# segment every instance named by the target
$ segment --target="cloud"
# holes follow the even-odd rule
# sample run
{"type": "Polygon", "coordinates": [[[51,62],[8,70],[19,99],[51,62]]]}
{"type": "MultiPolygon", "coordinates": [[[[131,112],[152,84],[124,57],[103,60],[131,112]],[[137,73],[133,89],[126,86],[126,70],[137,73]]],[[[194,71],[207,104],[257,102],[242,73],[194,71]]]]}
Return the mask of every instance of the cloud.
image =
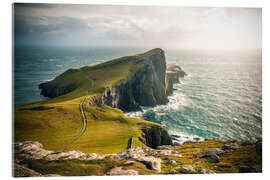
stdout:
{"type": "Polygon", "coordinates": [[[222,48],[261,47],[261,11],[256,9],[246,8],[208,8],[186,7],[137,6],[84,5],[39,4],[15,4],[14,11],[14,25],[15,43],[24,44],[28,43],[62,45],[60,44],[77,45],[131,45],[142,45],[157,47],[202,48],[222,48]]]}

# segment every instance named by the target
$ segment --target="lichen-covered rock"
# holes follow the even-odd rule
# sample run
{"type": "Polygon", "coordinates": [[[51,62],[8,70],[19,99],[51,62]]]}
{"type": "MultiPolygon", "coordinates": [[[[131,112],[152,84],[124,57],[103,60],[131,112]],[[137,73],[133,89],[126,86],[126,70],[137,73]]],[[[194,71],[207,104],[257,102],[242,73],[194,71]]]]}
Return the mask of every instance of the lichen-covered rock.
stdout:
{"type": "Polygon", "coordinates": [[[147,152],[151,151],[147,148],[143,147],[135,147],[137,148],[133,148],[126,150],[125,150],[119,153],[114,156],[115,159],[129,159],[131,158],[136,160],[137,161],[141,162],[146,165],[149,169],[151,169],[155,170],[159,172],[161,171],[161,159],[153,156],[146,156],[147,152]]]}
{"type": "Polygon", "coordinates": [[[45,157],[46,160],[52,160],[67,159],[78,159],[86,155],[84,154],[86,153],[83,153],[79,151],[69,151],[67,152],[54,152],[50,154],[45,157]]]}
{"type": "Polygon", "coordinates": [[[24,141],[26,142],[14,143],[14,158],[15,162],[19,162],[23,160],[34,160],[43,159],[50,160],[71,159],[81,159],[85,160],[100,159],[104,159],[105,157],[117,155],[115,154],[108,154],[98,155],[94,153],[83,153],[79,151],[58,152],[46,150],[42,148],[44,147],[39,142],[31,141],[24,141]]]}
{"type": "Polygon", "coordinates": [[[173,156],[182,157],[182,155],[176,151],[175,150],[165,149],[163,150],[155,150],[152,152],[151,153],[152,155],[159,156],[173,156]]]}
{"type": "Polygon", "coordinates": [[[179,171],[181,167],[173,167],[175,168],[171,168],[169,172],[169,173],[174,174],[175,173],[179,173],[179,171]]]}
{"type": "Polygon", "coordinates": [[[221,149],[225,151],[231,151],[236,149],[240,147],[239,146],[237,143],[230,143],[232,144],[227,144],[223,145],[221,149]]]}
{"type": "Polygon", "coordinates": [[[123,164],[125,165],[131,165],[135,164],[135,161],[128,161],[123,164]]]}
{"type": "Polygon", "coordinates": [[[190,165],[184,165],[186,166],[182,166],[179,170],[180,173],[195,173],[196,172],[194,168],[190,165]]]}
{"type": "Polygon", "coordinates": [[[218,156],[215,154],[211,155],[207,155],[201,156],[207,160],[207,162],[212,163],[216,163],[220,162],[220,160],[219,156],[218,156]]]}
{"type": "Polygon", "coordinates": [[[25,167],[21,165],[15,163],[13,166],[13,176],[16,177],[40,177],[43,176],[39,173],[35,171],[25,167]]]}
{"type": "Polygon", "coordinates": [[[224,151],[218,148],[214,148],[210,149],[206,151],[201,152],[194,154],[194,157],[200,157],[210,155],[214,155],[223,153],[224,151]]]}
{"type": "Polygon", "coordinates": [[[174,160],[169,160],[166,162],[166,166],[167,165],[177,164],[178,163],[174,160]]]}
{"type": "Polygon", "coordinates": [[[13,144],[14,150],[14,155],[15,161],[26,160],[34,160],[41,159],[49,154],[53,152],[54,151],[50,151],[43,149],[42,143],[41,145],[39,142],[31,141],[26,141],[24,142],[19,143],[15,143],[13,144]]]}
{"type": "Polygon", "coordinates": [[[201,169],[196,173],[201,174],[215,174],[215,172],[211,170],[207,169],[201,169]]]}
{"type": "Polygon", "coordinates": [[[160,158],[156,158],[152,156],[142,156],[137,158],[136,159],[136,160],[145,164],[149,169],[156,170],[158,172],[162,171],[161,170],[161,160],[160,158]]]}
{"type": "Polygon", "coordinates": [[[136,171],[132,169],[129,169],[125,170],[121,168],[123,167],[116,167],[112,169],[107,172],[106,175],[114,176],[115,175],[137,175],[139,174],[138,171],[136,171]]]}

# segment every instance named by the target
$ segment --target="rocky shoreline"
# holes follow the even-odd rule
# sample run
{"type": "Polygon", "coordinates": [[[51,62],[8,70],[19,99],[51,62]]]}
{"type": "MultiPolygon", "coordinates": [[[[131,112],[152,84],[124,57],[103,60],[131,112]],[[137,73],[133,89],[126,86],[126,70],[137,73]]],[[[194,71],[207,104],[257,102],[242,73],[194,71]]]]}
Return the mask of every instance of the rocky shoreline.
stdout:
{"type": "MultiPolygon", "coordinates": [[[[75,160],[80,160],[81,163],[85,162],[86,163],[93,162],[97,160],[102,161],[111,160],[109,161],[117,163],[121,161],[121,166],[116,166],[112,164],[108,169],[104,170],[104,173],[99,175],[134,175],[144,174],[149,171],[152,174],[202,174],[221,173],[231,169],[240,173],[251,173],[262,172],[261,160],[262,142],[261,140],[255,141],[248,141],[244,142],[230,141],[206,140],[207,141],[174,146],[159,146],[154,149],[146,147],[139,147],[128,149],[116,154],[107,154],[85,153],[78,151],[58,152],[46,150],[43,147],[39,142],[27,141],[13,144],[14,150],[14,176],[18,177],[35,176],[59,176],[65,175],[65,173],[57,174],[57,169],[52,173],[42,174],[42,167],[36,167],[30,164],[40,160],[48,162],[53,162],[57,163],[75,160]],[[250,156],[255,153],[254,157],[249,157],[253,160],[250,160],[251,164],[245,163],[247,159],[243,161],[241,156],[246,156],[246,152],[250,152],[250,156]],[[138,169],[134,164],[141,164],[145,166],[144,171],[138,169]],[[210,169],[204,168],[203,169],[205,162],[210,169]],[[41,172],[35,172],[36,169],[41,172]],[[260,161],[253,161],[257,159],[260,161]]],[[[98,175],[100,174],[87,174],[90,175],[98,175]]]]}

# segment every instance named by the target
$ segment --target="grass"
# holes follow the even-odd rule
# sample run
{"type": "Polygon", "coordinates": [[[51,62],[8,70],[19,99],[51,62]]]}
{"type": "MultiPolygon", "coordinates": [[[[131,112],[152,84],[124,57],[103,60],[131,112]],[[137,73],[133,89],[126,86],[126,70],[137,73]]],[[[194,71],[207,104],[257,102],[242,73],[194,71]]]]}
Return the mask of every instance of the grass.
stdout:
{"type": "Polygon", "coordinates": [[[159,125],[139,119],[125,117],[122,111],[107,106],[99,107],[88,106],[87,101],[92,97],[100,94],[108,87],[120,81],[129,77],[139,67],[141,62],[146,61],[148,56],[156,53],[157,49],[146,53],[137,55],[124,57],[93,66],[87,66],[80,68],[70,69],[49,83],[54,86],[59,88],[68,86],[77,87],[74,91],[58,97],[22,106],[18,106],[14,108],[14,142],[31,140],[32,141],[38,141],[43,144],[45,149],[54,150],[63,150],[66,151],[74,149],[89,153],[115,153],[126,149],[129,138],[134,135],[133,147],[145,145],[138,140],[141,135],[141,128],[145,126],[159,126],[159,125]],[[84,104],[87,123],[87,127],[85,133],[78,139],[64,148],[60,149],[60,147],[74,137],[81,131],[83,124],[81,114],[79,110],[79,105],[82,99],[88,93],[88,98],[84,104]]]}

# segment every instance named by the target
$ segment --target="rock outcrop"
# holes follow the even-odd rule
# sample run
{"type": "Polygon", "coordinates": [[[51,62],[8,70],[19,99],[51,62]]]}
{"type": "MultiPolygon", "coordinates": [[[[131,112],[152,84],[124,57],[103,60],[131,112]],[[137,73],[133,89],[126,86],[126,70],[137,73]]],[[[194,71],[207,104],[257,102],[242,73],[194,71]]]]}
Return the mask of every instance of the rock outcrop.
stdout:
{"type": "MultiPolygon", "coordinates": [[[[122,159],[126,160],[133,159],[146,165],[150,169],[159,172],[161,171],[161,159],[147,154],[153,151],[149,148],[141,147],[132,148],[121,152],[117,154],[106,154],[100,155],[93,153],[83,153],[79,151],[58,152],[46,150],[43,147],[39,142],[29,141],[24,142],[16,143],[13,145],[14,149],[14,160],[16,163],[20,163],[26,160],[36,160],[43,159],[51,161],[59,160],[63,160],[76,159],[84,160],[103,159],[109,156],[113,157],[115,159],[122,159]]],[[[160,150],[157,153],[153,152],[153,154],[161,153],[162,154],[166,154],[161,152],[163,150],[160,150]]],[[[118,169],[122,173],[128,173],[131,171],[125,172],[118,169]]],[[[134,171],[130,173],[135,173],[134,171]]],[[[176,155],[176,153],[173,154],[176,155]]]]}
{"type": "Polygon", "coordinates": [[[182,78],[187,75],[181,68],[180,66],[172,64],[168,65],[167,64],[166,75],[165,82],[165,86],[166,94],[167,96],[172,94],[173,92],[173,84],[178,83],[179,83],[179,79],[180,77],[182,78]]]}
{"type": "Polygon", "coordinates": [[[154,126],[154,127],[142,129],[143,133],[143,137],[140,139],[142,142],[148,146],[153,148],[157,148],[158,146],[167,145],[171,145],[173,144],[172,140],[170,136],[166,130],[167,129],[161,128],[163,127],[154,126]]]}

